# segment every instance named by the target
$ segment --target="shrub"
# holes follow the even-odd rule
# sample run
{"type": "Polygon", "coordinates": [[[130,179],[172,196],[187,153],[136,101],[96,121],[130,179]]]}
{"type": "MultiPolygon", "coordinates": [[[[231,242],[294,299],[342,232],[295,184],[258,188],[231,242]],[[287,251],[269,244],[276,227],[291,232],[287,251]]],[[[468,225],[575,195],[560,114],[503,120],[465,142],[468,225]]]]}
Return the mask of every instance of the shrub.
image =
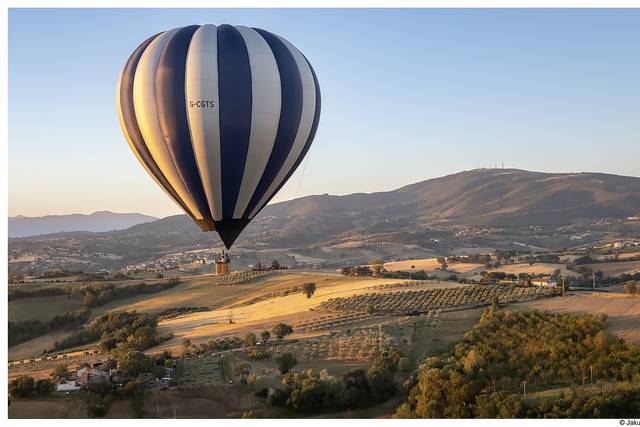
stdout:
{"type": "Polygon", "coordinates": [[[270,358],[271,354],[269,351],[263,350],[252,350],[248,355],[248,357],[254,360],[262,360],[270,358]]]}

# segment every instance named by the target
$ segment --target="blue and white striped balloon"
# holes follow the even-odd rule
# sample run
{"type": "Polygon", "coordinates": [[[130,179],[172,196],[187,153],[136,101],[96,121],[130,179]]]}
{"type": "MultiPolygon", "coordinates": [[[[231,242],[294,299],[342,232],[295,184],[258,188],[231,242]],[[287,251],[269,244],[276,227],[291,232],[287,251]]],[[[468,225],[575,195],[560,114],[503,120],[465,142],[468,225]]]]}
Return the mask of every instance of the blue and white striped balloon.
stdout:
{"type": "Polygon", "coordinates": [[[194,25],[166,31],[150,37],[135,50],[126,63],[119,79],[117,93],[117,108],[122,130],[131,148],[144,168],[178,205],[205,231],[216,230],[228,249],[249,222],[275,195],[299,165],[314,139],[320,115],[320,90],[314,70],[303,54],[284,38],[263,30],[241,26],[221,25],[194,25]]]}

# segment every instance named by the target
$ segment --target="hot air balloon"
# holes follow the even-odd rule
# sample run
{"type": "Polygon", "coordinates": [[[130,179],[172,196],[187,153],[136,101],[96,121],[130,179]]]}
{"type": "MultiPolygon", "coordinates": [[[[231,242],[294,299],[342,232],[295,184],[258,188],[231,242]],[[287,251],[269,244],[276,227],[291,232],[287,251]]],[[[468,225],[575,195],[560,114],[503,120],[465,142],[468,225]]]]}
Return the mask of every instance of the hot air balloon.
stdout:
{"type": "Polygon", "coordinates": [[[122,130],[129,145],[141,164],[156,182],[195,222],[204,231],[216,230],[228,250],[246,226],[276,194],[297,168],[309,149],[317,130],[321,105],[319,85],[314,70],[303,54],[287,40],[265,30],[243,26],[221,25],[193,25],[161,32],[149,38],[137,47],[124,65],[117,87],[117,110],[122,130]]]}

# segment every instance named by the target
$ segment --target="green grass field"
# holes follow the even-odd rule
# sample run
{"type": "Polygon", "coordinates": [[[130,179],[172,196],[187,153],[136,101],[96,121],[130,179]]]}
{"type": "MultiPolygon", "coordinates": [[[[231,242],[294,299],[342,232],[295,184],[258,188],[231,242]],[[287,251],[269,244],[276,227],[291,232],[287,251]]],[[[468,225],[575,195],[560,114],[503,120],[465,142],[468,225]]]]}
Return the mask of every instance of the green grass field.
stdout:
{"type": "Polygon", "coordinates": [[[409,357],[414,366],[418,364],[427,357],[436,354],[450,350],[451,345],[461,340],[466,332],[472,329],[479,319],[484,309],[480,308],[459,311],[445,312],[440,315],[440,323],[435,325],[425,325],[425,327],[416,327],[412,339],[412,347],[409,353],[409,357]]]}
{"type": "Polygon", "coordinates": [[[552,388],[527,394],[523,401],[529,404],[535,404],[545,400],[556,400],[561,398],[570,396],[573,393],[590,393],[606,391],[616,388],[622,388],[629,387],[632,383],[624,382],[605,382],[601,381],[593,384],[588,383],[581,386],[573,386],[552,388]]]}
{"type": "Polygon", "coordinates": [[[75,311],[82,307],[82,302],[77,298],[68,299],[67,296],[60,295],[58,296],[41,297],[27,298],[23,298],[15,300],[9,302],[9,319],[18,321],[33,320],[39,320],[44,322],[48,321],[56,315],[62,315],[66,313],[75,311]]]}

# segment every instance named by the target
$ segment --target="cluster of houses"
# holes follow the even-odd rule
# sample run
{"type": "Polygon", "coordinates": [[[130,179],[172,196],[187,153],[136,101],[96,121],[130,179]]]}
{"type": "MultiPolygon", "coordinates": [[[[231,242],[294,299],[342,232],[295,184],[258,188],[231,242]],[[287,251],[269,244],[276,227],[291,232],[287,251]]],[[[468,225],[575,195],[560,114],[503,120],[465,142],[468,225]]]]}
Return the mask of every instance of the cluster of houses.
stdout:
{"type": "Polygon", "coordinates": [[[102,362],[97,362],[87,366],[83,367],[74,372],[70,372],[66,378],[61,378],[56,385],[56,391],[63,392],[76,391],[91,383],[102,382],[107,382],[111,381],[118,382],[118,377],[115,369],[105,369],[102,362]]]}
{"type": "MultiPolygon", "coordinates": [[[[79,390],[91,383],[111,382],[119,386],[123,385],[127,380],[118,374],[116,369],[109,369],[105,367],[102,362],[97,362],[81,368],[74,372],[70,372],[65,378],[61,378],[55,387],[56,391],[61,392],[69,392],[79,390]]],[[[162,386],[169,386],[175,371],[173,367],[165,367],[165,375],[159,381],[162,386]]],[[[146,378],[151,382],[153,378],[146,378]]]]}

